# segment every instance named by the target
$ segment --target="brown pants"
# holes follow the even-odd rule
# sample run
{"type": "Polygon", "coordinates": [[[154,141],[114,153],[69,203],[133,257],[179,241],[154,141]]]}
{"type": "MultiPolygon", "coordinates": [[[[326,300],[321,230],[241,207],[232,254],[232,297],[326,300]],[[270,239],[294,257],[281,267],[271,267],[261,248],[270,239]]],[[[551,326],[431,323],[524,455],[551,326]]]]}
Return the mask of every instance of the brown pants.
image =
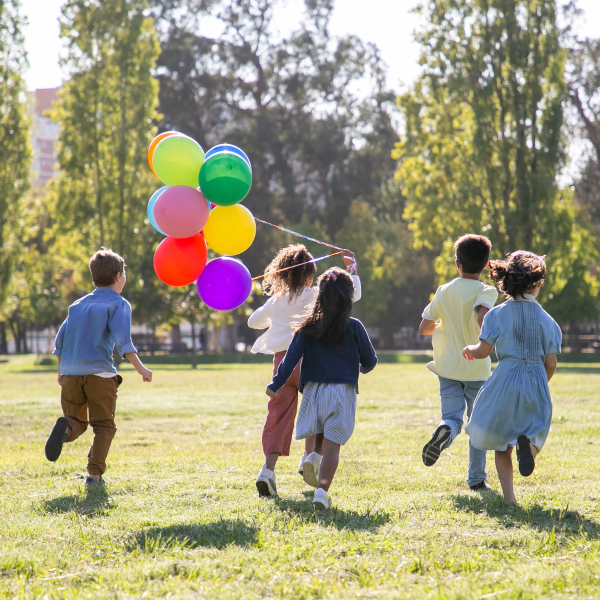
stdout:
{"type": "MultiPolygon", "coordinates": [[[[294,424],[297,411],[299,387],[300,364],[299,362],[285,384],[268,403],[268,413],[263,431],[262,440],[264,454],[277,453],[284,457],[289,456],[294,424]]],[[[285,356],[286,352],[282,351],[275,353],[273,363],[273,376],[277,373],[279,365],[285,356]]]]}
{"type": "Polygon", "coordinates": [[[82,436],[90,423],[94,433],[94,439],[88,455],[88,471],[90,475],[102,475],[106,469],[106,459],[113,439],[117,429],[114,421],[117,396],[117,389],[123,379],[119,375],[112,378],[102,378],[94,375],[84,376],[63,376],[62,383],[61,402],[63,413],[69,422],[67,442],[71,442],[82,436]]]}

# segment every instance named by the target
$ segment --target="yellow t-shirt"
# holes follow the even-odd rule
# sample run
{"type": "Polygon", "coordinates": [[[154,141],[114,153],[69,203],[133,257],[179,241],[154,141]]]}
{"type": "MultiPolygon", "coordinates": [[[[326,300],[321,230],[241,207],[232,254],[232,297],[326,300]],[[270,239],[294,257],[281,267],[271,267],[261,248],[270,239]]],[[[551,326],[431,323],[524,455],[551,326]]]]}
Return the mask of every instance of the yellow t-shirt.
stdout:
{"type": "Polygon", "coordinates": [[[433,334],[434,360],[426,365],[428,369],[445,378],[461,381],[486,381],[491,375],[491,361],[489,357],[482,360],[469,361],[462,356],[463,349],[466,345],[478,343],[480,329],[477,320],[477,307],[482,306],[492,309],[499,294],[496,289],[477,280],[458,278],[439,287],[430,303],[423,312],[422,318],[439,322],[433,334]]]}

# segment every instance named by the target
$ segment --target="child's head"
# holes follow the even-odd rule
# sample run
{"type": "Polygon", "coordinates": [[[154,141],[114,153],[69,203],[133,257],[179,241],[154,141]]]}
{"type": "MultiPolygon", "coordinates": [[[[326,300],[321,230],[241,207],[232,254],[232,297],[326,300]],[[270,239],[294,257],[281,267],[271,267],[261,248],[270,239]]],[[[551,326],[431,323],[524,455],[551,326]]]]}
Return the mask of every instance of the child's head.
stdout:
{"type": "Polygon", "coordinates": [[[313,305],[308,308],[308,313],[296,329],[309,337],[328,343],[340,343],[344,337],[344,333],[348,325],[352,308],[354,291],[354,286],[351,276],[345,271],[336,266],[328,270],[318,278],[318,295],[313,305]]]}
{"type": "Polygon", "coordinates": [[[89,267],[92,276],[93,282],[96,287],[108,287],[122,280],[124,287],[125,275],[125,260],[118,254],[109,249],[102,248],[98,251],[90,258],[89,267]]]}
{"type": "Polygon", "coordinates": [[[263,289],[266,294],[278,296],[288,293],[290,301],[301,294],[305,287],[312,285],[312,281],[316,273],[315,263],[303,264],[314,259],[303,244],[294,244],[281,249],[265,270],[265,275],[263,283],[263,289]],[[288,269],[278,273],[274,273],[283,269],[288,269]],[[303,265],[292,268],[296,265],[303,265]]]}
{"type": "Polygon", "coordinates": [[[473,234],[467,234],[457,239],[454,245],[456,261],[461,267],[462,273],[469,274],[480,274],[488,263],[491,249],[491,242],[487,237],[473,234]]]}
{"type": "Polygon", "coordinates": [[[531,293],[535,287],[542,283],[546,274],[546,265],[542,257],[530,252],[521,250],[507,254],[505,259],[490,261],[490,277],[497,285],[499,290],[507,297],[516,298],[526,293],[531,293]]]}

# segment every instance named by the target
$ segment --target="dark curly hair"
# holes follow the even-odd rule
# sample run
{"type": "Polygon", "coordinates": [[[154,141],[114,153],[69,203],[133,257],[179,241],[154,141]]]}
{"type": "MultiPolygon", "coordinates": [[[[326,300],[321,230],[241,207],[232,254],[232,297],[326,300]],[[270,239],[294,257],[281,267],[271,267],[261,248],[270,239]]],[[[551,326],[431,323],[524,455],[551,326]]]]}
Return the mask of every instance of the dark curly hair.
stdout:
{"type": "Polygon", "coordinates": [[[289,293],[290,302],[301,294],[309,279],[317,273],[315,263],[303,264],[314,259],[312,255],[303,244],[294,244],[282,248],[266,268],[263,283],[264,294],[279,296],[289,293]],[[288,269],[279,273],[274,273],[282,269],[288,269]],[[294,268],[295,265],[303,265],[294,268]]]}
{"type": "Polygon", "coordinates": [[[500,291],[504,294],[505,298],[511,297],[516,299],[532,288],[545,278],[546,272],[546,267],[543,256],[539,256],[531,252],[519,250],[508,254],[504,259],[490,261],[490,277],[497,285],[500,291]]]}
{"type": "Polygon", "coordinates": [[[301,323],[295,329],[309,337],[325,343],[338,344],[342,342],[345,331],[348,327],[353,303],[354,285],[351,277],[347,272],[338,267],[333,267],[320,276],[317,283],[319,288],[318,295],[313,304],[307,307],[307,314],[301,323]]]}

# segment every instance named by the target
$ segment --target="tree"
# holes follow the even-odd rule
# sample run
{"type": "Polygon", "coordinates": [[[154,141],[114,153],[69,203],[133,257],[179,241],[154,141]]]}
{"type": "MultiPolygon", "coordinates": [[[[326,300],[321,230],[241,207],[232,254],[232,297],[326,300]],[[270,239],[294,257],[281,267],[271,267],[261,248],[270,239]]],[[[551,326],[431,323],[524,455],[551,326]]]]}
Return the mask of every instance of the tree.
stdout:
{"type": "Polygon", "coordinates": [[[24,20],[20,13],[20,2],[16,0],[8,0],[0,4],[0,354],[7,353],[6,330],[6,302],[12,291],[12,279],[18,258],[19,246],[19,238],[17,226],[21,199],[29,184],[29,173],[31,156],[28,138],[29,124],[26,114],[26,102],[24,85],[22,75],[27,63],[24,47],[24,40],[21,30],[24,20]]]}
{"type": "Polygon", "coordinates": [[[57,212],[56,227],[61,236],[68,236],[79,250],[78,269],[80,273],[86,272],[86,260],[80,260],[102,246],[110,247],[124,256],[129,263],[129,282],[125,293],[132,301],[134,309],[145,315],[161,307],[154,286],[145,284],[153,279],[152,249],[162,237],[144,224],[146,205],[151,194],[159,186],[146,165],[147,148],[156,131],[158,83],[152,75],[159,49],[152,18],[148,16],[146,0],[68,0],[62,8],[61,34],[67,41],[67,53],[62,65],[70,77],[60,93],[60,100],[52,115],[61,125],[59,156],[61,173],[55,193],[57,212]]]}
{"type": "Polygon", "coordinates": [[[564,141],[561,135],[566,88],[563,76],[565,53],[559,42],[555,2],[546,0],[428,0],[422,10],[428,25],[416,36],[423,48],[422,59],[424,72],[412,89],[399,100],[405,119],[405,133],[396,151],[400,164],[396,176],[403,186],[407,201],[406,214],[418,245],[436,249],[440,253],[435,269],[443,280],[454,270],[453,243],[455,238],[467,232],[482,232],[492,239],[495,257],[517,248],[530,249],[548,255],[549,285],[544,286],[543,297],[560,292],[569,278],[571,264],[579,257],[591,258],[595,250],[589,239],[581,230],[571,194],[559,189],[556,183],[557,172],[564,163],[564,141]]]}

